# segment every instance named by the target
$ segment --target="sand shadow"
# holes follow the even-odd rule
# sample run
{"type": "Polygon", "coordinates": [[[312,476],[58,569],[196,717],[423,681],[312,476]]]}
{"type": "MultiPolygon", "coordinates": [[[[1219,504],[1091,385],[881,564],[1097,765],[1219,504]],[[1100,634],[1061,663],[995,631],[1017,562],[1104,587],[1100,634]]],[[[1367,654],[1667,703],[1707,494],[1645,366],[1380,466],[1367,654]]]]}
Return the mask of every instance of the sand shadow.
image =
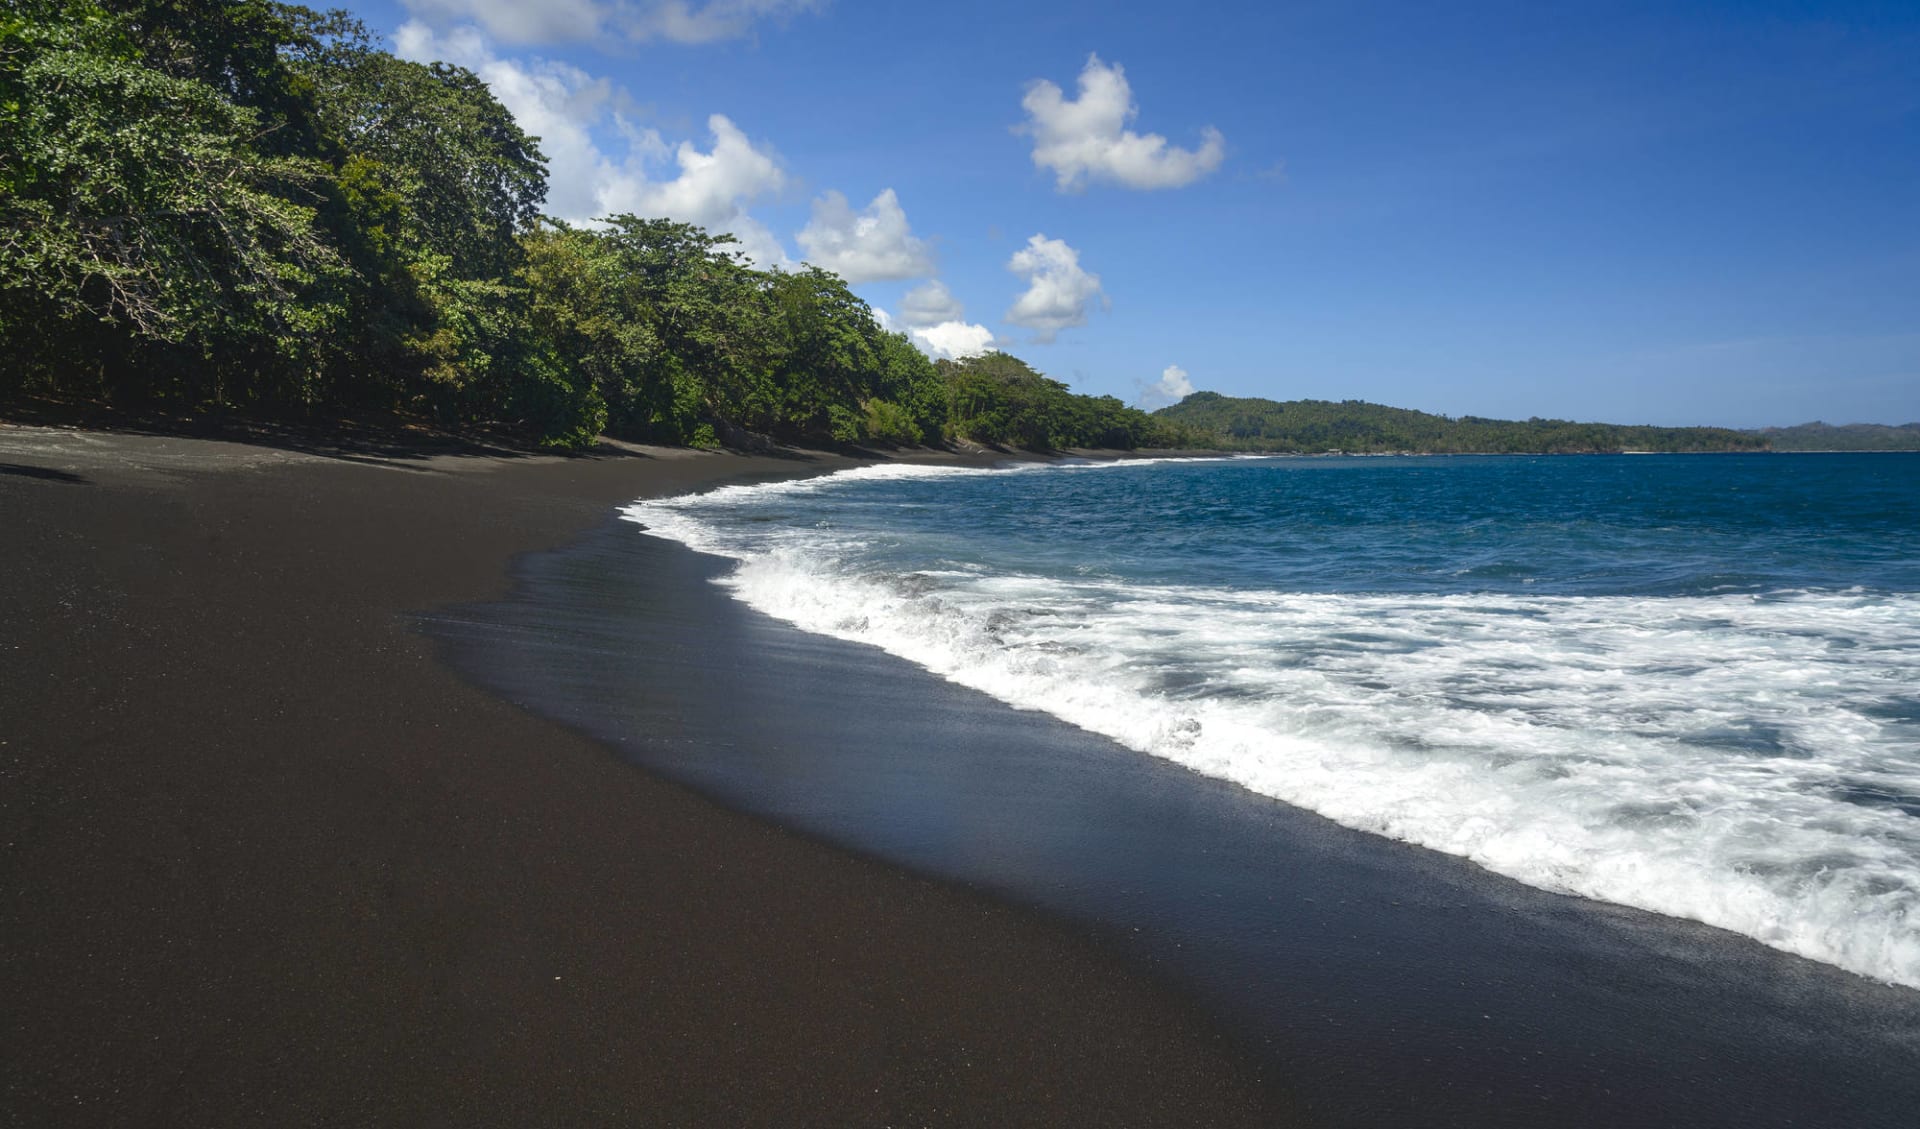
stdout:
{"type": "Polygon", "coordinates": [[[123,410],[92,403],[73,403],[47,398],[0,401],[0,419],[27,425],[74,428],[142,436],[211,440],[284,451],[335,460],[413,470],[428,470],[427,461],[442,456],[508,459],[555,456],[595,459],[647,458],[617,442],[601,442],[584,451],[552,450],[509,426],[483,426],[447,430],[416,419],[374,413],[359,418],[326,415],[278,419],[159,410],[123,410]]]}
{"type": "Polygon", "coordinates": [[[0,475],[6,475],[67,484],[90,485],[90,480],[83,476],[51,468],[11,463],[0,463],[0,475]]]}

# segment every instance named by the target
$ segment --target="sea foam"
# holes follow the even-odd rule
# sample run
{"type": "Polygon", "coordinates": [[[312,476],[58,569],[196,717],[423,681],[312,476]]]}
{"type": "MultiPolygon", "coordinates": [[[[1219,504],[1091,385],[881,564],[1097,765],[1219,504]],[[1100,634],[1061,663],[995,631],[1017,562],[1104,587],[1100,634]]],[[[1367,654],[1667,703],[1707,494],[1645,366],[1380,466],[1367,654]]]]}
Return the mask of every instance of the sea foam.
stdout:
{"type": "Polygon", "coordinates": [[[937,559],[909,570],[875,566],[871,532],[808,519],[807,496],[872,481],[1054,471],[882,466],[819,479],[636,504],[625,515],[654,533],[739,562],[723,583],[748,605],[807,630],[876,646],[1019,708],[1044,711],[1132,748],[1319,813],[1347,826],[1456,855],[1534,886],[1702,921],[1871,977],[1920,989],[1920,670],[1920,597],[1815,590],[1678,597],[1307,593],[1139,583],[994,571],[937,559]]]}

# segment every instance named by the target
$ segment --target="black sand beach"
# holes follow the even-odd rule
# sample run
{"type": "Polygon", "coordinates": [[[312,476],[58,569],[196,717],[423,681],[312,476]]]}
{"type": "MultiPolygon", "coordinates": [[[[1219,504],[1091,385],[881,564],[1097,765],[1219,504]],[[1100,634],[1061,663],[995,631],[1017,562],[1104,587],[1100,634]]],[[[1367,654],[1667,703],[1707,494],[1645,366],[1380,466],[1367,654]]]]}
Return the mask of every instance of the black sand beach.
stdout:
{"type": "Polygon", "coordinates": [[[831,460],[689,455],[556,460],[298,451],[186,439],[0,427],[0,952],[7,1002],[0,1019],[0,1119],[11,1125],[1048,1124],[1290,1124],[1283,1082],[1189,1000],[1083,934],[982,895],[862,858],[716,804],[618,761],[602,745],[472,687],[437,660],[417,613],[503,594],[514,555],[563,545],[603,522],[617,501],[735,477],[820,469],[831,460]]]}
{"type": "Polygon", "coordinates": [[[1611,905],[1544,893],[1453,858],[1357,832],[946,682],[872,648],[806,634],[739,605],[707,580],[728,566],[614,520],[566,550],[521,559],[508,600],[435,615],[428,626],[472,677],[611,743],[636,763],[792,827],[1074,919],[1143,965],[1186,985],[1255,1047],[1315,1124],[1363,1127],[1492,1126],[1910,1126],[1920,1105],[1920,992],[1878,984],[1717,929],[1611,905]]]}
{"type": "Polygon", "coordinates": [[[838,460],[655,453],[584,460],[339,457],[173,439],[0,428],[0,668],[8,987],[1,1110],[12,1124],[1319,1124],[1373,1126],[1908,1126],[1920,1104],[1920,997],[1710,929],[1538,892],[1449,858],[1367,837],[954,687],[876,651],[809,636],[746,610],[706,582],[719,565],[612,518],[617,502],[731,479],[832,469],[838,460]]]}

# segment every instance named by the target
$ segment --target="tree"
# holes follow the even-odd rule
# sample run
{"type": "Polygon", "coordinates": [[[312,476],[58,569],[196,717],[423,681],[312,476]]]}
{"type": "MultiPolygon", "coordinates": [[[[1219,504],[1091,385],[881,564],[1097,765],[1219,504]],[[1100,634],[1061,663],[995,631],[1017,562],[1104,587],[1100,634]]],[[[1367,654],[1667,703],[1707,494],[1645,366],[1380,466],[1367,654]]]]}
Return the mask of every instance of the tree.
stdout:
{"type": "Polygon", "coordinates": [[[351,298],[356,339],[341,344],[337,369],[343,386],[373,379],[372,398],[412,397],[449,418],[483,405],[503,406],[520,358],[515,351],[524,304],[512,281],[525,253],[517,235],[534,223],[546,191],[544,160],[535,143],[475,75],[462,68],[437,63],[422,65],[352,46],[312,56],[300,66],[314,93],[317,124],[334,167],[331,226],[357,271],[358,284],[351,298]]]}
{"type": "Polygon", "coordinates": [[[618,393],[608,396],[614,427],[640,437],[669,442],[713,443],[717,427],[762,425],[764,431],[779,419],[778,397],[768,372],[770,346],[763,277],[744,263],[731,236],[711,234],[694,225],[622,214],[610,218],[606,231],[593,236],[604,260],[604,303],[609,315],[645,328],[646,350],[635,349],[618,393]]]}
{"type": "Polygon", "coordinates": [[[130,27],[96,2],[20,3],[0,20],[0,268],[0,330],[16,353],[18,380],[83,370],[94,394],[236,401],[308,398],[319,362],[312,338],[337,324],[342,311],[326,294],[346,268],[314,222],[326,168],[308,158],[264,153],[252,144],[261,131],[260,115],[195,78],[174,76],[144,65],[130,27]]]}
{"type": "Polygon", "coordinates": [[[1080,397],[1005,353],[934,365],[903,335],[885,332],[843,279],[822,269],[756,271],[728,235],[665,219],[618,214],[586,230],[539,218],[546,172],[538,147],[475,74],[455,66],[411,63],[378,50],[356,19],[266,0],[10,0],[0,12],[0,332],[2,388],[259,413],[294,410],[398,412],[451,425],[511,425],[544,445],[584,446],[602,430],[663,442],[937,442],[952,435],[1043,450],[1090,443],[1131,446],[1172,432],[1113,399],[1080,397]]]}
{"type": "Polygon", "coordinates": [[[884,422],[888,408],[881,408],[882,421],[869,423],[869,438],[899,444],[927,442],[936,443],[945,438],[949,408],[948,389],[934,365],[903,333],[882,332],[875,340],[874,347],[879,371],[874,401],[868,405],[871,414],[875,404],[897,406],[906,418],[906,425],[884,422]]]}
{"type": "Polygon", "coordinates": [[[851,443],[863,438],[862,421],[865,402],[876,394],[880,370],[875,345],[881,333],[865,302],[853,295],[840,277],[813,266],[794,273],[774,272],[766,283],[778,350],[773,376],[781,394],[776,429],[803,438],[851,443]]]}

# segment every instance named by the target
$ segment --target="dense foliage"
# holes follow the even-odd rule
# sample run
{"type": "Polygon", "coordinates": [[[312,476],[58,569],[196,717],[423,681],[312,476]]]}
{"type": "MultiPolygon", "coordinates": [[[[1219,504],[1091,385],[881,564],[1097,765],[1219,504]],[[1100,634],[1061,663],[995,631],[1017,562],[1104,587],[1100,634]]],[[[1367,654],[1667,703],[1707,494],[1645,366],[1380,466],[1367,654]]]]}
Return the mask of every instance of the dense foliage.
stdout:
{"type": "Polygon", "coordinates": [[[1758,434],[1770,441],[1773,449],[1780,451],[1920,451],[1920,422],[1895,426],[1872,424],[1830,425],[1820,421],[1791,427],[1761,429],[1758,434]]]}
{"type": "Polygon", "coordinates": [[[1110,396],[1094,397],[1071,394],[1064,384],[1046,378],[1015,357],[997,352],[959,361],[941,360],[936,365],[948,398],[948,431],[981,442],[1040,450],[1073,447],[1135,449],[1199,446],[1195,432],[1179,424],[1149,415],[1110,396]]]}
{"type": "Polygon", "coordinates": [[[584,230],[540,218],[547,180],[542,153],[476,75],[456,66],[407,62],[377,49],[356,20],[266,0],[0,0],[0,395],[49,394],[119,406],[165,405],[264,414],[400,413],[449,425],[505,424],[553,446],[581,446],[602,432],[674,444],[777,440],[909,444],[961,439],[1038,449],[1175,443],[1184,432],[1113,399],[1077,396],[1004,353],[934,365],[902,335],[884,331],[841,278],[823,270],[757,271],[733,250],[731,238],[667,220],[621,215],[584,230]]]}
{"type": "Polygon", "coordinates": [[[1769,446],[1764,436],[1719,428],[1665,428],[1547,420],[1505,421],[1468,416],[1455,418],[1357,401],[1334,402],[1310,400],[1279,402],[1198,392],[1154,415],[1206,435],[1213,445],[1234,449],[1294,453],[1346,452],[1351,453],[1605,453],[1626,451],[1701,452],[1764,450],[1769,446]]]}

